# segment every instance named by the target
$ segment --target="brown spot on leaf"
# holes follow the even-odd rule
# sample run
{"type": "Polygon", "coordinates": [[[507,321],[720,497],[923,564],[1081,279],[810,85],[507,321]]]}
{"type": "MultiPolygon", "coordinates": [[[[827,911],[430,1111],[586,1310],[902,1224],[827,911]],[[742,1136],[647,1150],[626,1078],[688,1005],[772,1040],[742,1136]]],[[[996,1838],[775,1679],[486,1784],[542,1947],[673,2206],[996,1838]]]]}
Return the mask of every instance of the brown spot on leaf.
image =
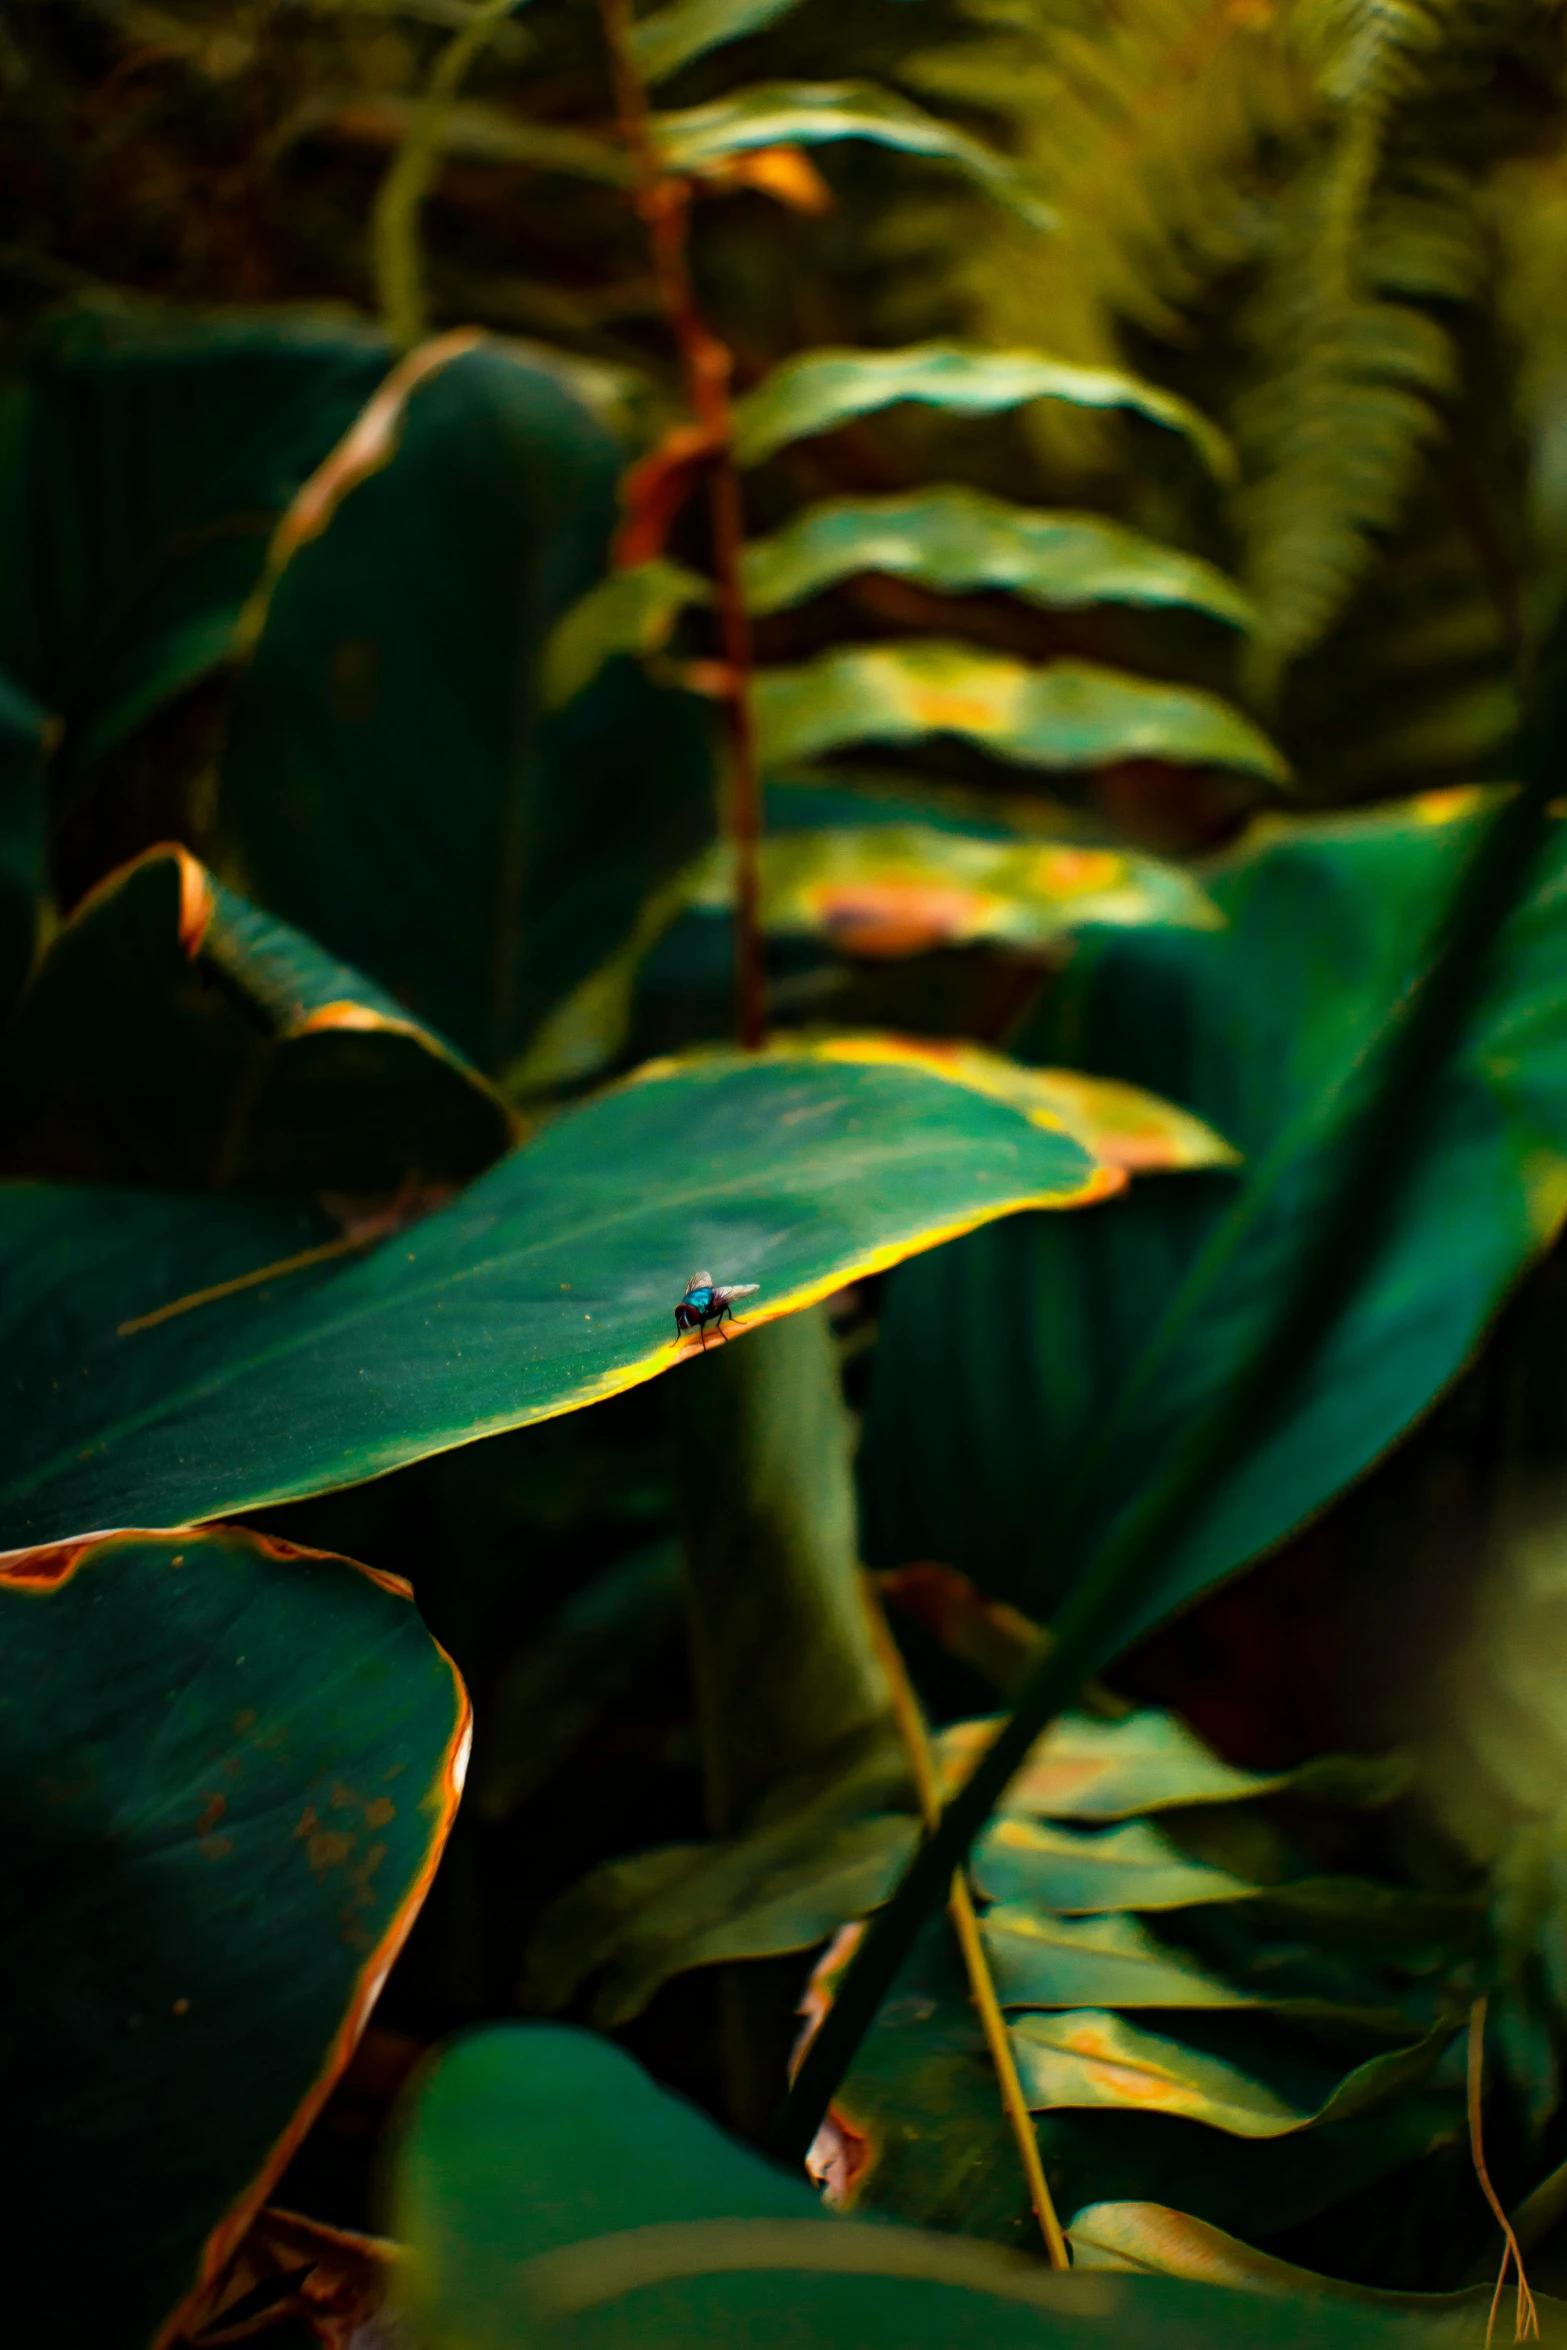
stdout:
{"type": "Polygon", "coordinates": [[[365,1826],[370,1829],[377,1829],[386,1826],[396,1816],[396,1806],[389,1797],[382,1796],[372,1799],[365,1807],[365,1826]]]}
{"type": "Polygon", "coordinates": [[[332,1868],[344,1866],[355,1842],[353,1836],[344,1832],[322,1830],[311,1836],[307,1844],[307,1861],[312,1873],[320,1876],[332,1868]]]}

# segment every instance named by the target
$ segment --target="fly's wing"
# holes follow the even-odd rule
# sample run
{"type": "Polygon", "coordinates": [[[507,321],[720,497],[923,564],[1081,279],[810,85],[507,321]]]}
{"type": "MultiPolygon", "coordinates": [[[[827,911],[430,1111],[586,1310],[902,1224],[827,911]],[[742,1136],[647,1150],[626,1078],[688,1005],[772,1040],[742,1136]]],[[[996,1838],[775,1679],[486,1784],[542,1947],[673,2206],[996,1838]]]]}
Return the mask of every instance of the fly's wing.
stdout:
{"type": "Polygon", "coordinates": [[[693,1274],[688,1281],[686,1295],[701,1289],[708,1289],[712,1287],[712,1281],[711,1274],[706,1271],[700,1271],[693,1274]]]}
{"type": "Polygon", "coordinates": [[[727,1304],[757,1293],[759,1285],[753,1283],[715,1287],[713,1293],[715,1301],[720,1304],[727,1304]]]}

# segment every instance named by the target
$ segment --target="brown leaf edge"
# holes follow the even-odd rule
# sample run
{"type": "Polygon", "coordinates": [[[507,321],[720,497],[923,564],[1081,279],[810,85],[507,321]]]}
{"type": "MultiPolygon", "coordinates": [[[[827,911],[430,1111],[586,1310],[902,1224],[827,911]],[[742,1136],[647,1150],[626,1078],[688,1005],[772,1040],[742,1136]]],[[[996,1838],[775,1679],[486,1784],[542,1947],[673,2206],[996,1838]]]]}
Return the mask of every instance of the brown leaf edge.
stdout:
{"type": "MultiPolygon", "coordinates": [[[[198,2331],[235,2257],[275,2183],[299,2147],[349,2061],[431,1885],[458,1808],[471,1747],[473,1707],[451,1655],[432,1642],[451,1674],[456,1714],[432,1785],[440,1799],[423,1863],[381,1937],[355,1975],[353,1993],[314,2080],[251,2182],[205,2239],[194,2283],[154,2336],[147,2350],[175,2350],[182,2339],[198,2331]]],[[[341,1555],[235,1527],[208,1524],[158,1528],[120,1528],[0,1555],[0,1584],[47,1597],[70,1581],[87,1558],[112,1543],[201,1537],[217,1531],[265,1556],[281,1560],[316,1559],[348,1568],[412,1605],[414,1592],[406,1579],[341,1555]]]]}

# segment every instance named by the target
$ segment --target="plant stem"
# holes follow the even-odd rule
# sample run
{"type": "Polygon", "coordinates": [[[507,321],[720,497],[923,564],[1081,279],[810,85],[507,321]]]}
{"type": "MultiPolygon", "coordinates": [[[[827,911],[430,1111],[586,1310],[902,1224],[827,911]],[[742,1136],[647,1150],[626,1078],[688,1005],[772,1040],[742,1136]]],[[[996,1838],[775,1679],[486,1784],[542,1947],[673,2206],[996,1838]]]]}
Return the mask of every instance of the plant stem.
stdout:
{"type": "Polygon", "coordinates": [[[1482,2121],[1485,2020],[1488,2002],[1484,1995],[1473,2002],[1469,2022],[1466,2071],[1467,2111],[1471,2156],[1478,2182],[1504,2234],[1504,2250],[1488,2318],[1486,2341],[1488,2350],[1509,2265],[1516,2261],[1518,2277],[1514,2340],[1521,2341],[1531,2332],[1538,2337],[1540,2328],[1533,2297],[1527,2282],[1518,2240],[1492,2183],[1484,2155],[1482,2121]]]}
{"type": "MultiPolygon", "coordinates": [[[[1032,2115],[1025,2097],[965,1874],[961,1869],[953,1873],[948,1905],[975,2007],[997,2078],[1004,2110],[1052,2268],[1070,2269],[1070,2255],[1044,2172],[1032,2115]]],[[[939,1824],[941,1808],[939,1783],[921,1707],[886,1619],[879,1591],[868,1576],[863,1579],[864,1599],[872,1636],[891,1689],[894,1714],[903,1741],[927,1833],[939,1824]]]]}
{"type": "Polygon", "coordinates": [[[1362,1092],[1339,1131],[1340,1162],[1322,1211],[1304,1238],[1267,1333],[1161,1476],[1112,1533],[1054,1622],[1055,1640],[1024,1682],[1014,1711],[914,1857],[889,1902],[872,1920],[774,2125],[769,2144],[783,2157],[800,2161],[919,1928],[939,1903],[1006,1786],[1046,1726],[1121,1645],[1129,1622],[1220,1479],[1271,1430],[1351,1298],[1396,1209],[1437,1080],[1483,985],[1497,936],[1523,894],[1547,835],[1564,705],[1560,682],[1556,682],[1525,755],[1525,786],[1504,802],[1468,859],[1419,973],[1392,1011],[1362,1092]]]}
{"type": "Polygon", "coordinates": [[[620,129],[637,174],[637,207],[647,227],[661,305],[679,357],[687,399],[713,450],[708,485],[711,551],[724,671],[723,700],[728,747],[728,825],[735,865],[735,980],[737,1037],[744,1050],[760,1050],[766,1032],[765,963],[760,917],[761,778],[751,689],[752,643],[741,572],[744,532],[739,476],[732,454],[731,353],[703,322],[691,280],[688,255],[689,181],[667,171],[660,156],[646,93],[635,61],[629,0],[601,0],[601,12],[614,82],[620,129]]]}

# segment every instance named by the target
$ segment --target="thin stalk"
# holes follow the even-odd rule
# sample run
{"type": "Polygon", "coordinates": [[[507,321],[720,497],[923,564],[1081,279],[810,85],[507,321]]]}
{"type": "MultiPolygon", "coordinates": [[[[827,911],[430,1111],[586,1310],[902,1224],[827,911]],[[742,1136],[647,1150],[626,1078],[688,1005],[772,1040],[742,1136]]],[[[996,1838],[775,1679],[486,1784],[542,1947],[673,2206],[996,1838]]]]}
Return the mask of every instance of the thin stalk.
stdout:
{"type": "MultiPolygon", "coordinates": [[[[960,1868],[952,1877],[948,1908],[964,1963],[973,2002],[996,2074],[1003,2106],[1051,2267],[1066,2271],[1072,2262],[1043,2168],[1034,2122],[1023,2090],[965,1874],[960,1868]]],[[[895,1715],[927,1833],[938,1825],[941,1812],[940,1789],[922,1710],[887,1622],[878,1590],[867,1576],[862,1585],[874,1645],[887,1676],[895,1715]]]]}
{"type": "Polygon", "coordinates": [[[1341,1161],[1323,1210],[1304,1239],[1266,1335],[1160,1478],[1111,1534],[1052,1626],[1056,1636],[1022,1686],[1013,1713],[916,1853],[889,1902],[874,1916],[774,2125],[769,2144],[784,2158],[800,2161],[922,1922],[936,1908],[1010,1780],[1048,1723],[1116,1652],[1170,1554],[1192,1525],[1216,1484],[1269,1433],[1337,1322],[1382,1240],[1413,1164],[1415,1144],[1437,1080],[1488,973],[1491,949],[1525,889],[1547,834],[1553,774],[1548,747],[1563,710],[1559,685],[1524,760],[1529,782],[1501,805],[1463,869],[1422,971],[1398,1004],[1368,1072],[1367,1090],[1341,1130],[1341,1161]]]}
{"type": "Polygon", "coordinates": [[[1492,2184],[1484,2156],[1482,2119],[1485,2020],[1488,2002],[1482,1995],[1471,2006],[1467,2053],[1467,2109],[1471,2156],[1477,2179],[1504,2235],[1504,2249],[1488,2318],[1486,2344],[1489,2348],[1509,2265],[1516,2262],[1518,2279],[1515,2319],[1515,2341],[1523,2341],[1531,2331],[1538,2338],[1540,2331],[1537,2310],[1527,2281],[1518,2239],[1492,2184]]]}
{"type": "Polygon", "coordinates": [[[753,651],[741,569],[744,535],[739,475],[732,456],[731,353],[703,322],[691,280],[688,251],[690,183],[664,169],[631,40],[629,0],[601,0],[601,12],[615,89],[620,131],[636,172],[638,209],[648,229],[661,306],[677,350],[688,404],[714,450],[708,485],[711,551],[723,661],[723,700],[728,750],[728,825],[735,865],[735,976],[737,1037],[744,1050],[760,1050],[766,1033],[765,967],[760,918],[761,779],[751,688],[753,651]]]}

